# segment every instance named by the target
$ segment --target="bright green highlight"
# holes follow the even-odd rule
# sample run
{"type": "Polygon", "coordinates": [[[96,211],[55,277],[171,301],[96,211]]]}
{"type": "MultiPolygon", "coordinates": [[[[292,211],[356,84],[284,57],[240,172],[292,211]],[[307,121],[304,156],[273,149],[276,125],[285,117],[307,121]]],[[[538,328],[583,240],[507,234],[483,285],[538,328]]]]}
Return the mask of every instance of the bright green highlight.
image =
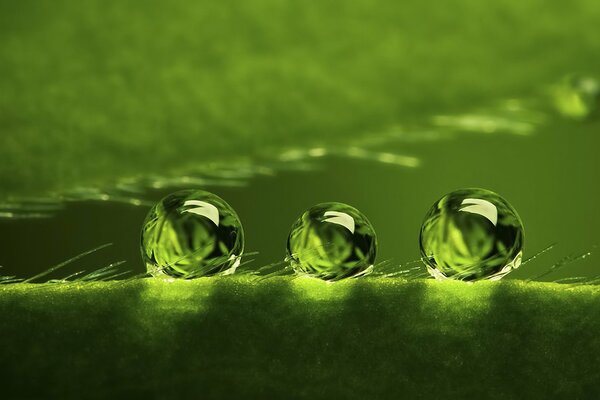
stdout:
{"type": "Polygon", "coordinates": [[[376,234],[373,227],[364,214],[352,207],[343,203],[332,202],[315,205],[301,215],[293,225],[288,238],[287,247],[288,258],[296,271],[309,274],[325,280],[335,280],[355,275],[364,271],[373,265],[376,256],[377,244],[376,234]]]}
{"type": "Polygon", "coordinates": [[[436,202],[428,212],[421,227],[420,240],[421,253],[431,275],[438,279],[450,278],[469,281],[483,279],[499,279],[514,269],[518,268],[521,264],[524,235],[523,224],[515,209],[498,194],[484,189],[461,189],[448,194],[436,202]]]}
{"type": "Polygon", "coordinates": [[[576,120],[583,120],[588,118],[597,113],[598,106],[600,105],[600,82],[592,77],[577,75],[569,75],[553,88],[554,105],[563,116],[576,120]]]}
{"type": "Polygon", "coordinates": [[[168,276],[182,278],[191,278],[219,273],[234,273],[244,249],[244,232],[239,218],[234,210],[221,198],[211,193],[199,190],[185,190],[168,195],[152,208],[145,220],[142,230],[141,241],[142,257],[146,264],[148,272],[156,276],[168,276]]]}

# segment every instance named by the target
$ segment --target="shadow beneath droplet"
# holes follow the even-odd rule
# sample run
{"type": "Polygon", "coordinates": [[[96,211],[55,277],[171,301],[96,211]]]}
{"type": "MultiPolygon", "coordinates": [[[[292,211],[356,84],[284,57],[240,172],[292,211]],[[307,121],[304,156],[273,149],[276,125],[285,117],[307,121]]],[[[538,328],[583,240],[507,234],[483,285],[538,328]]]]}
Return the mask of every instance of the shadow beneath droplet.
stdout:
{"type": "Polygon", "coordinates": [[[392,279],[357,279],[336,320],[323,332],[328,332],[331,342],[327,349],[327,360],[332,360],[331,365],[321,371],[326,376],[330,387],[344,398],[416,398],[412,393],[419,393],[414,386],[415,374],[419,374],[422,370],[420,353],[424,344],[419,334],[423,319],[422,311],[422,303],[426,295],[427,285],[425,281],[408,281],[392,279]]]}
{"type": "Polygon", "coordinates": [[[565,286],[542,286],[531,283],[505,281],[495,285],[491,298],[489,310],[477,325],[478,335],[474,344],[472,370],[477,371],[472,378],[485,381],[486,392],[476,393],[480,395],[492,393],[498,398],[600,398],[600,357],[600,340],[598,334],[600,330],[600,297],[596,294],[585,293],[576,295],[565,286]]]}
{"type": "Polygon", "coordinates": [[[275,374],[283,372],[283,366],[288,366],[287,355],[281,353],[281,343],[290,333],[287,329],[288,314],[294,311],[289,309],[289,279],[271,278],[267,284],[233,278],[214,279],[205,305],[200,310],[182,311],[176,316],[167,317],[173,325],[166,327],[168,334],[162,334],[162,348],[155,348],[158,357],[153,363],[150,376],[146,376],[154,386],[154,395],[163,398],[248,398],[266,396],[274,393],[272,387],[282,387],[275,374]]]}

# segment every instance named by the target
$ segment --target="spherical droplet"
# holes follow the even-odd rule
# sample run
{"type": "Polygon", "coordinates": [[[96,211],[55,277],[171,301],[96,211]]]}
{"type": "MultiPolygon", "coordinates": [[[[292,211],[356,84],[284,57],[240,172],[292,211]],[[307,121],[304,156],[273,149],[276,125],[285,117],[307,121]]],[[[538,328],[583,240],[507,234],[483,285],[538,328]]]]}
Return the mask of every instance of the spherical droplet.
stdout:
{"type": "Polygon", "coordinates": [[[520,266],[524,239],[524,229],[520,218],[514,208],[498,194],[484,189],[461,189],[448,194],[435,203],[428,212],[421,227],[420,238],[421,254],[431,275],[438,279],[452,278],[460,280],[499,279],[520,266]]]}
{"type": "Polygon", "coordinates": [[[356,275],[366,270],[373,265],[376,255],[377,241],[375,232],[372,225],[360,211],[346,204],[334,202],[317,204],[303,213],[293,225],[288,238],[287,247],[288,258],[297,272],[306,273],[325,280],[336,280],[356,275]]]}
{"type": "Polygon", "coordinates": [[[199,190],[184,190],[168,195],[152,208],[147,216],[142,229],[141,240],[142,256],[146,264],[148,272],[155,276],[169,276],[187,279],[220,273],[233,273],[239,264],[244,247],[244,232],[239,218],[234,210],[221,198],[211,193],[199,190]]]}

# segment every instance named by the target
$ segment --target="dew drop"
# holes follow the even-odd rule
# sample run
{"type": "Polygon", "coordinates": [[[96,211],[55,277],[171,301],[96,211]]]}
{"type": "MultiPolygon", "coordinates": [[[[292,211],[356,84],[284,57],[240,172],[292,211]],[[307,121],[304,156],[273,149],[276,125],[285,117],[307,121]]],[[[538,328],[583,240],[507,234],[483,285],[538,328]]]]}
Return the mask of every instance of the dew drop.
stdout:
{"type": "Polygon", "coordinates": [[[421,254],[430,274],[437,279],[453,279],[469,281],[484,279],[497,280],[521,265],[524,231],[522,222],[515,209],[501,196],[486,189],[473,189],[461,189],[445,195],[432,206],[426,215],[420,231],[420,246],[421,254]]]}
{"type": "Polygon", "coordinates": [[[142,228],[141,245],[142,257],[149,273],[155,276],[167,276],[187,279],[221,273],[233,273],[239,264],[244,247],[244,233],[240,220],[233,208],[222,199],[214,194],[199,190],[184,190],[166,196],[149,211],[142,228]]]}
{"type": "Polygon", "coordinates": [[[336,202],[316,204],[301,215],[292,226],[287,243],[287,253],[293,267],[298,272],[308,274],[326,280],[337,280],[359,274],[365,271],[373,265],[376,255],[377,241],[375,232],[373,227],[363,213],[348,205],[336,202]]]}

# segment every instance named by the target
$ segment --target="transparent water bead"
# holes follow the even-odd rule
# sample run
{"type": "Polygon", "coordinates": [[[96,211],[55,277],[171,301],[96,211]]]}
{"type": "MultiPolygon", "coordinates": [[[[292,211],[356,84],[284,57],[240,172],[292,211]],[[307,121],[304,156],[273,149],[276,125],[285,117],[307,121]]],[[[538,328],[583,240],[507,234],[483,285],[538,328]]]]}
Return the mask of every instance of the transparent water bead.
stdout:
{"type": "Polygon", "coordinates": [[[421,254],[431,275],[438,279],[447,278],[470,281],[482,279],[499,279],[514,269],[518,268],[521,264],[524,233],[522,222],[515,209],[499,195],[488,190],[474,188],[457,190],[444,196],[433,205],[425,217],[420,233],[420,244],[421,254]]]}
{"type": "Polygon", "coordinates": [[[155,276],[168,276],[187,279],[220,273],[233,273],[239,264],[244,247],[244,233],[238,215],[223,199],[211,193],[199,190],[184,190],[166,196],[151,209],[143,225],[141,236],[141,252],[149,273],[155,276]]]}
{"type": "Polygon", "coordinates": [[[298,272],[305,273],[326,280],[336,280],[356,275],[364,272],[372,266],[376,257],[377,243],[376,235],[373,227],[364,214],[352,207],[342,203],[330,202],[315,205],[301,215],[292,226],[287,243],[287,253],[293,267],[298,272]]]}

